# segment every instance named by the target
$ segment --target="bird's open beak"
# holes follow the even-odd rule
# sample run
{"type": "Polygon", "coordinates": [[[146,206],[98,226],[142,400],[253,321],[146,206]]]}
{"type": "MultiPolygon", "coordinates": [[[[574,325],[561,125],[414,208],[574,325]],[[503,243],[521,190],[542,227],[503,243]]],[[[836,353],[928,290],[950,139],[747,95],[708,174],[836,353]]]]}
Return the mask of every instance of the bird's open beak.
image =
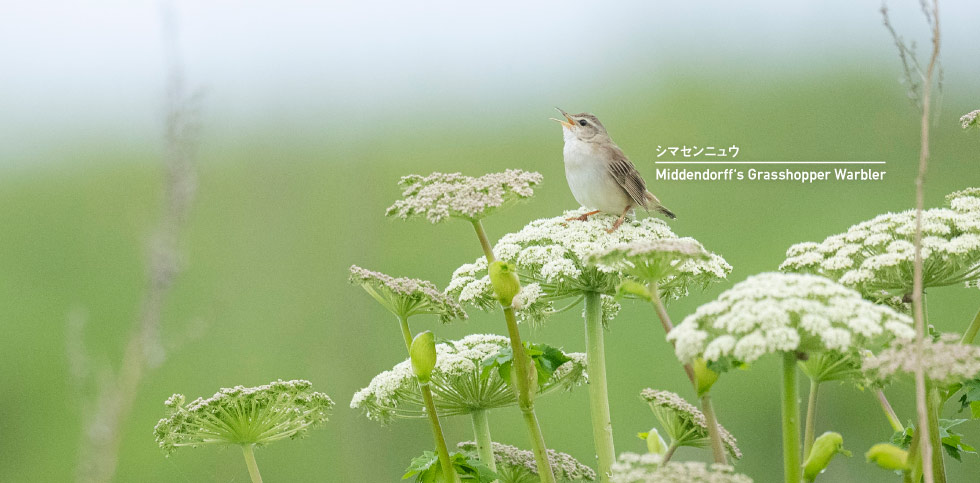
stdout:
{"type": "Polygon", "coordinates": [[[567,113],[561,109],[556,107],[555,109],[566,119],[564,120],[553,118],[548,119],[561,123],[565,127],[571,128],[573,125],[573,121],[567,113]]]}

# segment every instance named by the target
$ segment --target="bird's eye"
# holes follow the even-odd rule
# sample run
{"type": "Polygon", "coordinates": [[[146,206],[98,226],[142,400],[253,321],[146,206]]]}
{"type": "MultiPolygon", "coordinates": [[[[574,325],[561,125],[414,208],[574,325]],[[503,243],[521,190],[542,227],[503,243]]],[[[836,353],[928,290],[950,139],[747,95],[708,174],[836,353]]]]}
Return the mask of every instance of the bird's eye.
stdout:
{"type": "Polygon", "coordinates": [[[588,125],[587,124],[587,121],[583,119],[582,119],[578,121],[579,125],[584,126],[588,125]]]}

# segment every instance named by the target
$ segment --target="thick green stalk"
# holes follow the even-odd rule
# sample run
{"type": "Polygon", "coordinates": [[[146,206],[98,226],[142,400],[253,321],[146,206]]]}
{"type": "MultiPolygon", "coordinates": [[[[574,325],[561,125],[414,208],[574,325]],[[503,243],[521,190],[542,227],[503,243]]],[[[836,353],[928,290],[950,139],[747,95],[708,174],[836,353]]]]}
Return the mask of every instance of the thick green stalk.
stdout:
{"type": "MultiPolygon", "coordinates": [[[[512,374],[516,374],[516,380],[518,405],[522,413],[531,442],[540,478],[542,483],[555,483],[555,478],[547,454],[547,449],[533,405],[533,395],[529,378],[529,359],[525,351],[514,312],[512,307],[503,307],[504,314],[513,355],[513,369],[512,374]]],[[[478,219],[472,223],[485,255],[488,265],[496,260],[484,228],[478,219]]]]}
{"type": "Polygon", "coordinates": [[[793,352],[783,352],[783,359],[782,423],[784,458],[784,475],[786,483],[799,483],[802,475],[800,457],[799,428],[799,409],[797,381],[797,355],[793,352]]]}
{"type": "Polygon", "coordinates": [[[403,336],[405,340],[407,350],[410,352],[413,337],[409,328],[407,316],[400,316],[399,319],[403,336]]]}
{"type": "Polygon", "coordinates": [[[247,445],[242,445],[243,453],[252,483],[262,483],[262,479],[254,456],[253,447],[254,445],[249,444],[247,445]]]}
{"type": "Polygon", "coordinates": [[[946,476],[941,439],[939,428],[939,416],[942,406],[942,397],[938,388],[930,383],[926,385],[928,389],[927,398],[928,421],[930,441],[933,449],[932,456],[932,469],[935,483],[946,483],[946,476]]]}
{"type": "Polygon", "coordinates": [[[804,437],[803,462],[809,457],[810,451],[815,438],[815,421],[817,398],[819,383],[815,380],[811,379],[808,400],[804,437]]]}
{"type": "Polygon", "coordinates": [[[707,426],[713,455],[714,463],[719,464],[728,464],[725,448],[723,444],[715,415],[709,393],[705,393],[701,399],[702,412],[705,416],[707,426]]]}
{"type": "Polygon", "coordinates": [[[421,385],[421,390],[426,408],[426,412],[430,421],[438,455],[443,472],[444,477],[446,482],[459,482],[458,477],[452,464],[442,429],[436,411],[432,395],[431,388],[427,382],[421,385]]]}
{"type": "Polygon", "coordinates": [[[907,456],[907,461],[910,468],[904,473],[904,477],[907,483],[920,483],[922,480],[922,467],[919,447],[921,439],[918,428],[914,428],[912,435],[912,439],[909,446],[907,456]]]}
{"type": "Polygon", "coordinates": [[[608,482],[612,466],[615,461],[615,452],[613,439],[607,387],[600,294],[595,292],[587,292],[585,298],[585,320],[587,364],[589,377],[589,389],[591,416],[595,448],[598,460],[598,472],[601,482],[608,482]]]}
{"type": "Polygon", "coordinates": [[[977,334],[980,329],[980,310],[978,310],[977,314],[965,332],[961,340],[961,343],[966,344],[972,344],[977,334]]]}
{"type": "Polygon", "coordinates": [[[471,415],[478,455],[483,464],[495,472],[497,470],[492,446],[492,441],[489,424],[488,413],[486,409],[480,409],[471,412],[471,415]]]}

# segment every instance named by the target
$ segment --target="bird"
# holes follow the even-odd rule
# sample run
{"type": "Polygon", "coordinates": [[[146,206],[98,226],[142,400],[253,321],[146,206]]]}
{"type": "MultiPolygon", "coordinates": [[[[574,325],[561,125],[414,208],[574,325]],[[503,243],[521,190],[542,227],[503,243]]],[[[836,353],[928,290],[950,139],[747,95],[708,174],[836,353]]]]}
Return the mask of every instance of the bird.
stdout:
{"type": "Polygon", "coordinates": [[[654,210],[673,220],[677,216],[670,210],[663,206],[658,198],[646,189],[646,182],[625,154],[612,140],[604,127],[597,117],[589,113],[569,114],[560,108],[556,108],[564,119],[549,118],[562,124],[564,141],[563,155],[567,182],[574,197],[581,205],[594,210],[568,219],[586,221],[588,217],[603,212],[620,216],[606,232],[613,233],[621,226],[627,214],[636,207],[641,207],[648,212],[654,210]]]}

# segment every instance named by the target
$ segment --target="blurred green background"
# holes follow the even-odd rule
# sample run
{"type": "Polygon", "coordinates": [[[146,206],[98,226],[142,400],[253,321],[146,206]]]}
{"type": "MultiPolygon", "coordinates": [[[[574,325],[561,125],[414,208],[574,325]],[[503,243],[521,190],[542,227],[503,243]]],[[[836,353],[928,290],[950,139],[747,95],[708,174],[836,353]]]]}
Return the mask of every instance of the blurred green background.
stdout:
{"type": "MultiPolygon", "coordinates": [[[[670,305],[675,321],[750,274],[776,269],[790,244],[823,238],[880,213],[911,208],[918,149],[918,118],[897,79],[901,67],[869,4],[848,38],[828,33],[840,46],[853,42],[857,52],[810,46],[776,53],[765,38],[747,41],[743,58],[683,44],[644,43],[643,32],[630,36],[629,51],[591,47],[567,73],[523,65],[500,93],[465,95],[466,86],[444,95],[394,69],[384,78],[399,95],[382,92],[361,108],[332,109],[326,101],[310,99],[232,108],[234,86],[207,81],[198,154],[199,188],[182,245],[186,265],[167,304],[162,325],[168,359],[146,375],[124,435],[116,481],[248,481],[239,450],[187,449],[165,459],[150,434],[171,392],[206,397],[222,386],[262,384],[278,378],[307,378],[338,403],[330,422],[305,440],[282,442],[256,452],[266,481],[397,481],[410,459],[432,445],[427,422],[407,419],[383,428],[347,407],[354,392],[404,357],[398,324],[366,294],[346,282],[351,263],[395,275],[431,279],[443,288],[456,267],[481,254],[470,227],[457,221],[434,225],[385,220],[384,209],[400,196],[396,182],[402,174],[452,170],[474,175],[511,168],[540,171],[546,178],[533,200],[485,220],[491,239],[576,206],[564,181],[559,127],[548,120],[554,106],[595,113],[649,181],[653,179],[657,145],[739,145],[742,160],[887,160],[884,182],[650,182],[651,188],[679,217],[670,223],[676,234],[694,237],[735,266],[728,282],[670,305]],[[683,58],[678,52],[703,52],[705,57],[683,58]]],[[[0,482],[72,480],[85,412],[93,400],[92,386],[72,386],[66,344],[69,318],[86,320],[81,336],[95,371],[117,366],[136,317],[145,276],[146,242],[159,212],[161,182],[159,124],[117,130],[95,112],[68,124],[35,113],[27,127],[6,116],[8,142],[0,169],[0,482]]],[[[645,444],[634,436],[656,422],[637,394],[647,386],[694,396],[649,308],[628,302],[607,333],[610,397],[617,451],[642,451],[645,444]]],[[[747,371],[726,375],[714,388],[719,419],[738,439],[745,456],[737,468],[763,483],[781,478],[778,373],[774,360],[764,360],[747,371]]],[[[960,131],[957,117],[980,106],[975,72],[953,63],[967,34],[954,20],[946,39],[952,53],[934,132],[925,206],[941,206],[947,192],[980,184],[980,134],[960,131]]],[[[872,395],[829,383],[821,395],[817,431],[839,430],[856,457],[832,462],[823,481],[894,481],[892,477],[862,461],[867,447],[891,435],[872,395]]],[[[586,387],[538,400],[538,412],[549,446],[593,464],[586,387]]],[[[954,287],[929,292],[932,322],[944,330],[963,330],[980,305],[980,292],[954,287]]],[[[524,327],[525,338],[584,352],[583,322],[574,309],[537,328],[524,327]]],[[[414,330],[432,329],[439,337],[454,338],[476,332],[505,334],[500,316],[472,310],[467,322],[442,327],[434,317],[413,319],[414,330]]],[[[495,440],[528,447],[516,409],[490,415],[495,440]]],[[[970,481],[980,468],[978,456],[966,454],[962,463],[949,462],[951,481],[970,481]]],[[[887,391],[903,419],[914,414],[909,384],[887,391]]],[[[468,418],[450,418],[443,423],[453,442],[472,439],[468,418]]],[[[137,107],[146,119],[160,117],[158,92],[150,87],[137,107]]],[[[454,59],[430,67],[433,78],[454,70],[454,59]]],[[[677,458],[708,460],[707,452],[682,448],[677,458]]],[[[195,45],[187,44],[189,79],[194,81],[195,45]]],[[[980,443],[980,424],[968,423],[968,442],[980,443]]],[[[561,45],[561,37],[528,46],[561,45]]],[[[726,19],[704,7],[715,24],[726,19]]]]}

